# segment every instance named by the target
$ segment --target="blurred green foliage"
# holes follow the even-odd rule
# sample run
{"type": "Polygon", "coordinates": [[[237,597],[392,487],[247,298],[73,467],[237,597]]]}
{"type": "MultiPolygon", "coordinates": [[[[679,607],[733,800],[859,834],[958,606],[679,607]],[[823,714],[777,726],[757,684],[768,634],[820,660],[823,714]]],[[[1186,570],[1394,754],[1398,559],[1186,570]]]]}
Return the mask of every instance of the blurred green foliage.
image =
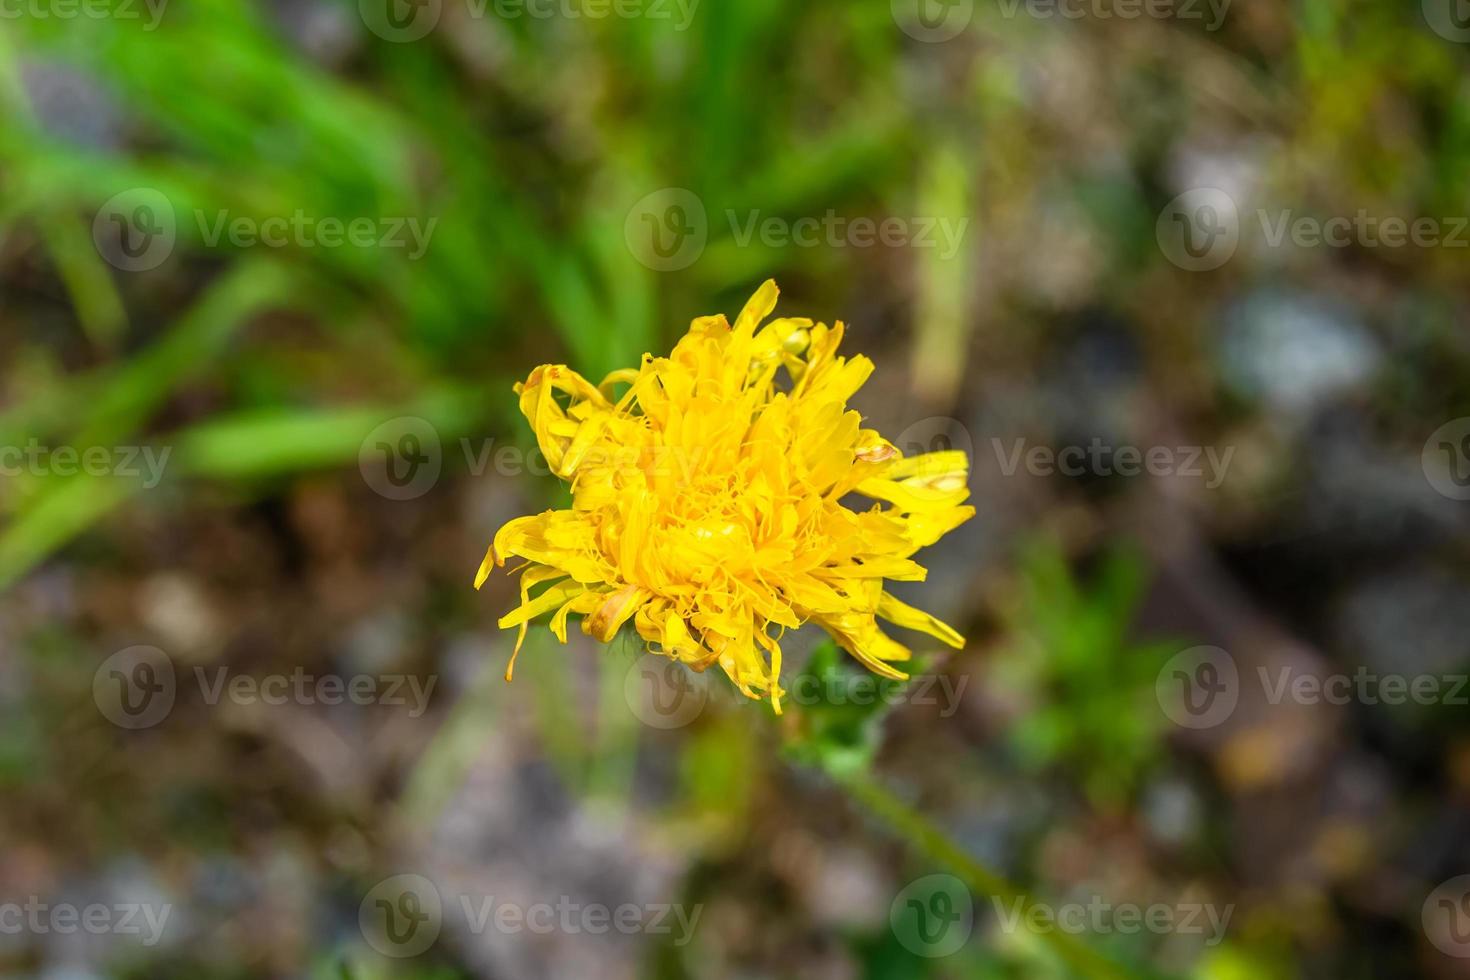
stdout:
{"type": "MultiPolygon", "coordinates": [[[[792,716],[784,752],[791,760],[836,774],[851,775],[869,770],[881,741],[882,723],[908,683],[877,677],[854,665],[851,658],[834,643],[824,642],[812,654],[804,667],[788,684],[788,691],[818,691],[822,696],[787,707],[792,716]]],[[[923,674],[923,664],[910,664],[910,674],[923,674]]]]}
{"type": "Polygon", "coordinates": [[[1083,582],[1076,581],[1057,542],[1043,538],[1031,541],[1020,554],[1017,596],[1007,613],[1008,643],[993,664],[999,690],[1013,695],[1021,708],[1011,726],[1011,739],[1021,763],[1037,772],[1060,770],[1079,780],[1095,803],[1114,807],[1127,804],[1163,756],[1166,720],[1156,708],[1155,679],[1170,655],[1182,647],[1178,638],[1141,641],[1134,635],[1135,616],[1149,580],[1145,565],[1136,552],[1120,547],[1101,556],[1092,574],[1083,582]]]}

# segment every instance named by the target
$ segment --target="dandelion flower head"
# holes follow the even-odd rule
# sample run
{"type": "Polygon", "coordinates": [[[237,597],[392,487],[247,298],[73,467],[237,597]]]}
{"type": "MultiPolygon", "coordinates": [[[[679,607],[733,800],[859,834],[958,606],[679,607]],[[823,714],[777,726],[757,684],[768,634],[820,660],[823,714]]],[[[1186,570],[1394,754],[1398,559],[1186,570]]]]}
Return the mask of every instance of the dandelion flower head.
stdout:
{"type": "Polygon", "coordinates": [[[746,697],[769,698],[779,713],[783,633],[809,622],[825,629],[840,646],[876,674],[900,680],[911,650],[882,632],[878,619],[928,634],[953,647],[964,645],[956,630],[888,593],[885,581],[922,581],[927,572],[912,556],[969,518],[966,456],[959,450],[905,456],[846,405],[875,367],[867,357],[837,355],[845,329],[795,317],[766,321],[777,303],[777,284],[766,281],[731,325],[723,315],[696,318],[668,357],[645,355],[639,367],[615,371],[596,386],[562,364],[537,367],[516,389],[520,405],[554,474],[571,485],[572,507],[513,519],[497,532],[476,578],[476,588],[511,557],[520,558],[520,606],[499,620],[501,628],[518,627],[517,655],[532,620],[550,613],[550,630],[564,643],[569,616],[579,615],[583,631],[605,643],[629,623],[650,649],[701,671],[716,663],[746,697]],[[848,506],[854,496],[868,498],[866,510],[848,506]]]}

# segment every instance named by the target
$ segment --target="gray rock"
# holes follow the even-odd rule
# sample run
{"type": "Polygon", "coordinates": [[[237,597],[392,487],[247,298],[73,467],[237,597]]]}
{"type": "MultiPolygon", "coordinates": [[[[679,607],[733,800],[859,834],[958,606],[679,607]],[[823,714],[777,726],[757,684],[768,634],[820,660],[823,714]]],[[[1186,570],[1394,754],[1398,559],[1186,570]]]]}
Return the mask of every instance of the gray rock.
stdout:
{"type": "Polygon", "coordinates": [[[1382,357],[1378,342],[1355,315],[1343,305],[1308,293],[1265,291],[1251,295],[1227,312],[1220,342],[1221,369],[1225,379],[1237,392],[1289,421],[1307,418],[1333,399],[1363,386],[1377,370],[1382,357]]]}

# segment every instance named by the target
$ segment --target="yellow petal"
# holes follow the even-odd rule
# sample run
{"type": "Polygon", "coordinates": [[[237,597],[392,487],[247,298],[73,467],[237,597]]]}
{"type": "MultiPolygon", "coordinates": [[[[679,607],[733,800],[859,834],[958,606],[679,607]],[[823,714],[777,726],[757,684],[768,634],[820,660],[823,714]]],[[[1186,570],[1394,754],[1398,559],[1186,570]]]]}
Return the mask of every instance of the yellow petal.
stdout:
{"type": "Polygon", "coordinates": [[[775,309],[780,290],[773,279],[767,279],[750,298],[737,318],[734,328],[735,334],[753,338],[756,327],[775,309]]]}
{"type": "Polygon", "coordinates": [[[584,621],[584,628],[595,638],[602,642],[609,642],[620,628],[637,610],[647,593],[637,586],[627,585],[606,596],[602,603],[590,617],[584,621]]]}
{"type": "Polygon", "coordinates": [[[878,615],[904,628],[927,633],[939,639],[951,647],[959,649],[964,647],[964,638],[955,630],[935,617],[903,602],[885,591],[882,595],[878,607],[878,615]]]}

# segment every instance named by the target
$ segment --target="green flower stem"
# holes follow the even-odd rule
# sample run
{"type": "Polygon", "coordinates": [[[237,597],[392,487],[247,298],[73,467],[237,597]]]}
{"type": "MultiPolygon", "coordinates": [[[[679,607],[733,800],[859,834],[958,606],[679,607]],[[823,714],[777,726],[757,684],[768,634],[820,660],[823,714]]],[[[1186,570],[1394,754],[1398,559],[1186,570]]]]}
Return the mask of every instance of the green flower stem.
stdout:
{"type": "MultiPolygon", "coordinates": [[[[839,771],[829,768],[828,772],[847,793],[930,859],[954,872],[975,893],[994,896],[1011,903],[1021,902],[1021,921],[1030,925],[1030,910],[1042,904],[1031,899],[1003,877],[982,864],[927,819],[890,792],[865,772],[855,770],[839,771]]],[[[1127,980],[1128,976],[1120,967],[1069,933],[1052,929],[1047,931],[1033,930],[1033,934],[1044,940],[1063,961],[1084,976],[1101,980],[1127,980]]]]}

